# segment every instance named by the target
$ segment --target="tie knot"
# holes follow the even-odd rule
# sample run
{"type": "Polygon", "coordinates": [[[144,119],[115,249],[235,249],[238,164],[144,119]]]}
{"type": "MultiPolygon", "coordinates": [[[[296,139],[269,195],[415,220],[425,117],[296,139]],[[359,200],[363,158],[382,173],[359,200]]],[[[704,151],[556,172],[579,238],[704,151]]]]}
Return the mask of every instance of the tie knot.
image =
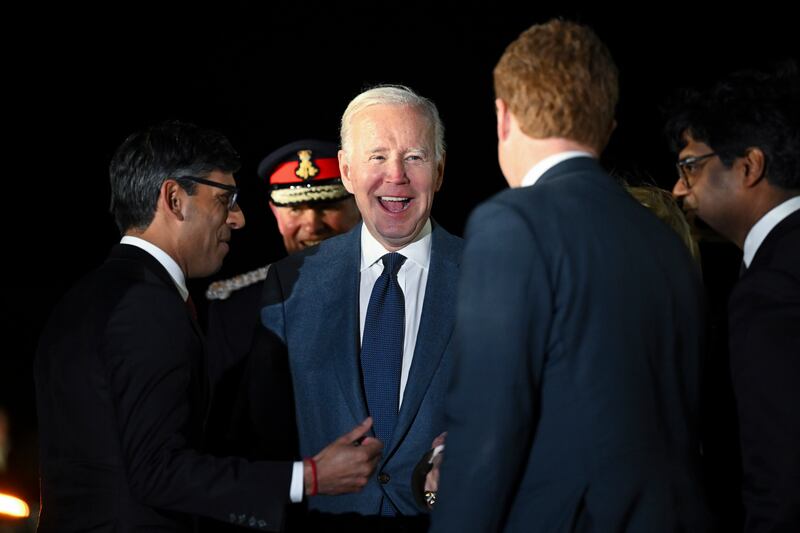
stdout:
{"type": "Polygon", "coordinates": [[[381,257],[384,267],[384,271],[389,273],[395,278],[400,268],[406,259],[406,257],[396,252],[386,254],[381,257]]]}

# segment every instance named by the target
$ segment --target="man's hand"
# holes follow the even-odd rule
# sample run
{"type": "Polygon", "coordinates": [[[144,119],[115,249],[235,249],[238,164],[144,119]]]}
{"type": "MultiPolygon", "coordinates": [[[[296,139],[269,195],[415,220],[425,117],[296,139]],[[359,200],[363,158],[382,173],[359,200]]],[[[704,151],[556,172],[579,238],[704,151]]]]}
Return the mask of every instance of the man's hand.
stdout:
{"type": "MultiPolygon", "coordinates": [[[[323,449],[313,458],[316,464],[317,493],[321,494],[334,495],[360,491],[366,485],[380,458],[383,445],[378,439],[366,436],[372,425],[372,419],[368,417],[351,431],[343,435],[323,449]]],[[[304,463],[304,480],[305,492],[308,496],[313,488],[313,474],[310,462],[307,459],[304,463]]]]}
{"type": "MultiPolygon", "coordinates": [[[[424,489],[429,508],[432,508],[438,489],[439,475],[440,467],[443,457],[443,452],[435,454],[431,461],[432,467],[426,476],[424,489]],[[433,498],[428,497],[428,493],[433,493],[433,498]]],[[[443,432],[433,440],[431,448],[435,449],[439,446],[444,446],[447,434],[447,432],[443,432]]]]}

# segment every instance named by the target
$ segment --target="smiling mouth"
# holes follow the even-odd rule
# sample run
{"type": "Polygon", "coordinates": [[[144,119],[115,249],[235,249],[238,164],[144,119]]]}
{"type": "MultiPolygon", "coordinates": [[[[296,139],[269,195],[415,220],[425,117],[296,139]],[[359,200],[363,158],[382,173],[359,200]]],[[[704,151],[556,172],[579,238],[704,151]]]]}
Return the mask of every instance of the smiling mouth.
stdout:
{"type": "Polygon", "coordinates": [[[407,210],[410,204],[411,198],[409,197],[387,196],[378,197],[380,205],[387,211],[394,213],[398,213],[407,210]]]}

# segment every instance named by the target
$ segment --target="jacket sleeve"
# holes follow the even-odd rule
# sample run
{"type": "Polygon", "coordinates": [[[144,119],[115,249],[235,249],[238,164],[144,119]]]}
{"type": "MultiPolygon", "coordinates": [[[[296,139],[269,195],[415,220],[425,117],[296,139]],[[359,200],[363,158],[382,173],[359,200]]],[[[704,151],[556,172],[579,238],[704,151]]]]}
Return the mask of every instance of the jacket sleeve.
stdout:
{"type": "Polygon", "coordinates": [[[114,310],[102,339],[101,353],[105,354],[109,385],[114,398],[120,446],[127,470],[128,483],[132,496],[143,504],[159,509],[189,513],[260,529],[279,530],[284,506],[288,501],[292,463],[264,462],[248,462],[239,458],[219,458],[200,453],[195,447],[199,440],[198,425],[202,425],[203,409],[195,400],[198,377],[195,367],[204,355],[202,341],[180,301],[159,286],[139,285],[129,290],[114,310]]]}
{"type": "Polygon", "coordinates": [[[529,447],[537,424],[538,390],[546,346],[551,304],[549,279],[535,239],[523,218],[509,208],[495,203],[489,203],[477,208],[469,222],[458,297],[456,333],[456,362],[446,406],[446,426],[448,433],[442,468],[438,500],[433,515],[433,531],[498,531],[508,512],[516,485],[523,474],[530,451],[529,447]]]}

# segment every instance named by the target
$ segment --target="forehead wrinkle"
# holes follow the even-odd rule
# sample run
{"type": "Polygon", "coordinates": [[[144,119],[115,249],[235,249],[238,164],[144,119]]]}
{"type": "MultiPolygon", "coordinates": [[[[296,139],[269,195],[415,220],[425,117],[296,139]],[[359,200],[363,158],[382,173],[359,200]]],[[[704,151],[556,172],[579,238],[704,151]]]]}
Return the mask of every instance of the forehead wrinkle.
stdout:
{"type": "MultiPolygon", "coordinates": [[[[366,153],[395,150],[386,146],[398,146],[398,151],[405,153],[415,150],[423,151],[427,154],[432,153],[435,141],[433,125],[427,116],[414,109],[403,115],[415,117],[411,119],[391,120],[392,127],[385,127],[383,121],[376,118],[370,113],[375,105],[361,111],[353,117],[351,124],[353,144],[362,147],[366,153]],[[405,146],[404,140],[419,141],[420,137],[425,145],[405,146]],[[370,146],[371,143],[381,143],[376,146],[370,146]]],[[[409,106],[389,106],[403,109],[409,106]]]]}

